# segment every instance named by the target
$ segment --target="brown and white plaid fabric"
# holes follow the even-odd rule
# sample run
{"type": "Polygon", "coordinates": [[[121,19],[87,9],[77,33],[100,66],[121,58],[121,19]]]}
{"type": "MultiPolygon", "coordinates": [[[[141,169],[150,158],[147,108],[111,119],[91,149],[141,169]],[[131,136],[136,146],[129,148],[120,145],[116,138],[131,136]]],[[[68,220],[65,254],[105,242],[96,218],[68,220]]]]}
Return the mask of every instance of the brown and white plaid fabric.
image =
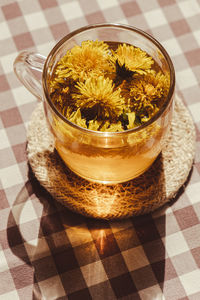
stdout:
{"type": "Polygon", "coordinates": [[[0,21],[0,111],[1,115],[0,124],[0,268],[0,300],[30,299],[109,300],[117,299],[129,300],[164,300],[200,300],[200,294],[200,0],[194,0],[108,0],[14,0],[1,0],[0,21]],[[187,183],[181,190],[174,201],[153,214],[118,222],[99,221],[82,217],[71,212],[57,203],[52,198],[37,182],[28,165],[26,154],[26,129],[32,112],[38,101],[22,86],[13,73],[13,61],[21,49],[31,49],[46,55],[59,39],[71,31],[87,24],[101,22],[113,22],[129,24],[147,31],[160,41],[170,54],[176,68],[177,91],[192,114],[197,133],[197,149],[194,165],[187,183]]]}

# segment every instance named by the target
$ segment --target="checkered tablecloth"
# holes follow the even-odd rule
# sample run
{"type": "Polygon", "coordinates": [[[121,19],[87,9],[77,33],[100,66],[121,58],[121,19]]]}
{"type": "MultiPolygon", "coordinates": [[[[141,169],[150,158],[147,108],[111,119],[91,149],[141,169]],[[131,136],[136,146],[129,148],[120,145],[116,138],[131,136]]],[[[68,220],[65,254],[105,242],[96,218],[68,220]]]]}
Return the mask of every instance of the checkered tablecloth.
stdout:
{"type": "Polygon", "coordinates": [[[0,114],[0,232],[0,300],[30,299],[109,300],[117,299],[132,300],[179,300],[200,300],[200,294],[200,0],[192,0],[65,0],[0,0],[0,114]],[[82,217],[71,212],[56,202],[52,198],[40,185],[28,165],[26,153],[26,129],[32,112],[37,104],[37,99],[24,88],[13,73],[13,60],[22,49],[30,49],[46,55],[59,39],[73,30],[88,24],[101,22],[113,22],[129,24],[149,32],[166,48],[172,59],[176,70],[177,92],[182,98],[192,115],[197,133],[197,146],[195,162],[186,185],[180,190],[175,200],[153,214],[118,222],[99,221],[82,217]]]}

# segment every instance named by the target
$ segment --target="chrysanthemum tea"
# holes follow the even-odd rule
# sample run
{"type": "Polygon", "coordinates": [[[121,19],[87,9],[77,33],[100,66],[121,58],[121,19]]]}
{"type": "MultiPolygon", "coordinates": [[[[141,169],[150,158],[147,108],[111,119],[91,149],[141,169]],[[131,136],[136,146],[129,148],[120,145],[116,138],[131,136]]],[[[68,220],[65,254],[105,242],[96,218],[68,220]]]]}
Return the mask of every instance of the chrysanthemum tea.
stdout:
{"type": "Polygon", "coordinates": [[[70,168],[86,179],[107,183],[115,183],[128,180],[139,175],[150,166],[157,156],[161,149],[162,138],[168,126],[157,121],[136,132],[129,130],[141,127],[151,119],[161,108],[165,102],[168,93],[170,80],[168,72],[163,73],[162,69],[149,54],[137,47],[123,43],[96,41],[87,40],[70,49],[56,64],[49,81],[49,91],[51,99],[59,112],[68,120],[79,127],[90,131],[106,133],[104,136],[98,137],[85,134],[76,136],[76,132],[71,129],[69,131],[60,119],[54,118],[52,125],[53,132],[57,134],[56,143],[56,148],[60,155],[70,168]],[[113,133],[118,133],[117,137],[109,137],[113,133]],[[119,133],[129,132],[128,136],[124,136],[119,133]]]}

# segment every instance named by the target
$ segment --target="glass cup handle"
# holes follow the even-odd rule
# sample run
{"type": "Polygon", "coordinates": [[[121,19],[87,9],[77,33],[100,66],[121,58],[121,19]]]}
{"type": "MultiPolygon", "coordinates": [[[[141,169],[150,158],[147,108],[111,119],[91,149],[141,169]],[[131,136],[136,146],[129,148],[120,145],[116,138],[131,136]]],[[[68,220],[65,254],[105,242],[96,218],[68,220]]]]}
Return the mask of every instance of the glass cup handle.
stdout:
{"type": "Polygon", "coordinates": [[[40,54],[34,52],[26,51],[22,51],[16,58],[13,65],[15,74],[25,87],[35,96],[40,100],[42,100],[42,93],[43,95],[41,80],[36,77],[37,73],[42,73],[43,69],[46,59],[46,57],[40,54]]]}

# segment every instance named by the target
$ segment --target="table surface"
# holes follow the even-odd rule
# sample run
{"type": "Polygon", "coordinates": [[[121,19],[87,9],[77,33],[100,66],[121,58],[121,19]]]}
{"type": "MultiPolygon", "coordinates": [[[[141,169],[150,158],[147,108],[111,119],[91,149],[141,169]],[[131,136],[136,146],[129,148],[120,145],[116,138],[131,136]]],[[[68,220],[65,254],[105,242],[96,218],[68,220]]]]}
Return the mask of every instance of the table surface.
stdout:
{"type": "Polygon", "coordinates": [[[169,299],[200,300],[200,294],[200,86],[200,0],[147,0],[93,0],[87,1],[65,0],[1,0],[0,21],[0,110],[1,114],[0,125],[0,270],[0,299],[62,299],[77,300],[92,299],[96,300],[129,299],[169,299]],[[187,182],[179,192],[175,200],[152,214],[122,221],[98,221],[74,214],[52,199],[35,178],[28,164],[26,150],[26,131],[31,114],[37,104],[37,99],[23,87],[13,72],[13,60],[22,49],[30,49],[46,55],[59,39],[68,33],[84,25],[101,22],[113,22],[129,24],[147,31],[160,41],[172,58],[175,67],[177,83],[176,89],[191,113],[195,124],[197,135],[195,162],[187,182]]]}

